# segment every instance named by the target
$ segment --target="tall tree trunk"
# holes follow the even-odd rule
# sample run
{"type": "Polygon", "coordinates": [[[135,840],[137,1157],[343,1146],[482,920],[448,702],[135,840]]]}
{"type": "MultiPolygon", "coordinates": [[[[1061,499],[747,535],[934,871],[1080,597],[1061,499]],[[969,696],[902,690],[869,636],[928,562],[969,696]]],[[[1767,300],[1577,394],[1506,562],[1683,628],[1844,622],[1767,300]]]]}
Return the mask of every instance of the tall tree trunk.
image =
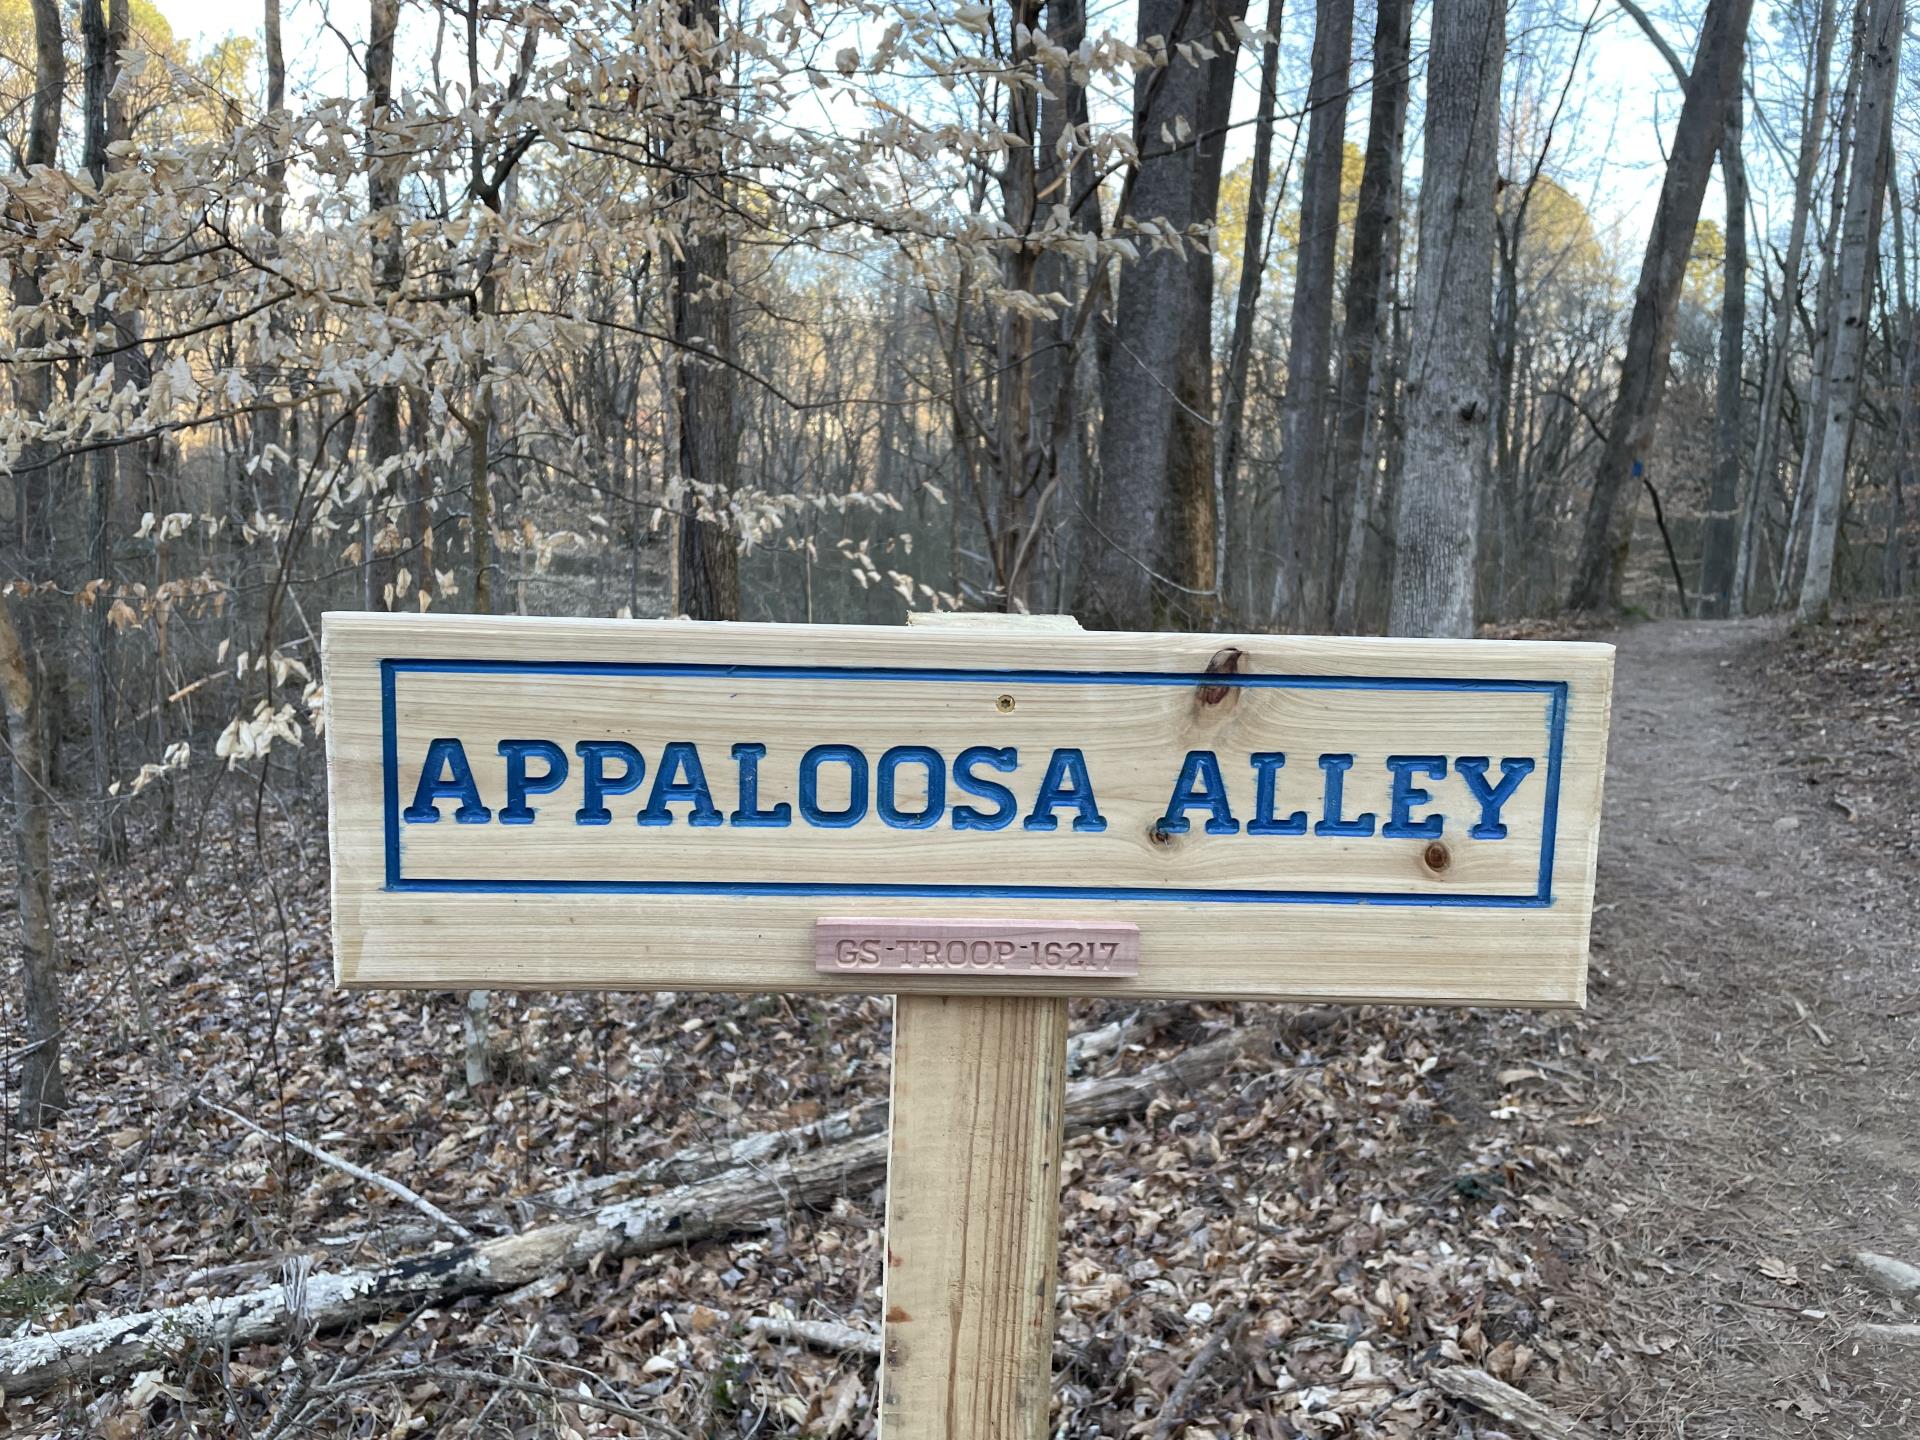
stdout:
{"type": "Polygon", "coordinates": [[[729,239],[723,194],[725,161],[719,131],[722,77],[719,0],[689,0],[680,13],[691,45],[700,51],[691,68],[698,91],[688,99],[685,140],[690,178],[682,181],[687,233],[673,268],[674,336],[680,351],[680,470],[690,485],[685,520],[680,527],[677,607],[694,619],[729,620],[739,619],[738,543],[733,530],[731,508],[737,462],[729,239]]]}
{"type": "MultiPolygon", "coordinates": [[[[285,108],[285,64],[283,46],[281,0],[263,0],[263,55],[266,83],[265,111],[269,123],[275,127],[267,167],[267,193],[263,208],[263,225],[268,235],[270,253],[277,254],[284,229],[286,189],[286,152],[280,140],[278,121],[285,108]]],[[[251,423],[257,453],[266,454],[269,450],[286,448],[281,412],[271,407],[254,416],[251,423]]],[[[280,463],[276,458],[271,468],[255,473],[255,505],[269,512],[281,504],[280,463]]],[[[279,336],[284,326],[277,309],[269,315],[269,334],[279,336]]],[[[263,370],[263,383],[269,379],[263,370]]]]}
{"type": "MultiPolygon", "coordinates": [[[[1159,568],[1186,589],[1170,590],[1157,618],[1180,628],[1207,628],[1219,612],[1216,555],[1214,474],[1216,437],[1213,334],[1214,257],[1210,249],[1189,255],[1184,341],[1179,352],[1167,467],[1173,503],[1159,555],[1159,568]]],[[[1207,61],[1193,168],[1192,223],[1212,228],[1216,220],[1238,50],[1233,22],[1243,17],[1246,0],[1213,0],[1214,58],[1207,61]]]]}
{"type": "MultiPolygon", "coordinates": [[[[1028,606],[1024,577],[1031,569],[1021,563],[1022,576],[1012,573],[1017,558],[1031,554],[1027,525],[1037,477],[1036,428],[1033,403],[1036,321],[1031,309],[1011,304],[1000,318],[995,373],[995,477],[998,491],[992,532],[983,537],[992,552],[1001,608],[1012,613],[1028,606]]],[[[1034,88],[1020,83],[1007,84],[1004,130],[1008,143],[1000,171],[1001,215],[1009,241],[1002,260],[1002,283],[1008,292],[1033,294],[1040,251],[1035,236],[1039,199],[1037,140],[1040,132],[1040,99],[1034,88]]],[[[1017,76],[1033,65],[1035,35],[1040,31],[1042,0],[1013,0],[1007,20],[1012,46],[1009,68],[1017,76]]]]}
{"type": "Polygon", "coordinates": [[[1821,0],[1810,63],[1810,102],[1803,118],[1788,243],[1775,317],[1773,343],[1762,388],[1752,473],[1753,479],[1743,506],[1737,568],[1730,604],[1731,613],[1743,615],[1749,603],[1754,563],[1759,545],[1760,516],[1771,488],[1783,388],[1791,353],[1805,243],[1815,179],[1823,148],[1827,108],[1829,103],[1831,57],[1837,29],[1836,0],[1821,0]]]}
{"type": "MultiPolygon", "coordinates": [[[[403,223],[397,210],[404,163],[400,139],[393,129],[393,70],[400,0],[371,0],[369,37],[366,49],[367,96],[366,147],[368,203],[377,225],[384,215],[385,230],[377,232],[373,243],[374,289],[383,302],[391,305],[404,280],[403,223]]],[[[387,470],[378,487],[368,489],[368,507],[386,510],[403,491],[403,479],[392,463],[402,454],[399,386],[379,385],[370,398],[366,458],[372,470],[387,470]]],[[[398,593],[396,565],[393,578],[381,586],[381,596],[391,609],[404,607],[407,599],[398,593]]],[[[412,572],[425,581],[431,561],[426,537],[416,536],[424,551],[413,559],[412,572]]],[[[376,522],[370,528],[375,536],[385,527],[376,522]]],[[[370,545],[367,561],[374,562],[370,545]]]]}
{"type": "Polygon", "coordinates": [[[1916,404],[1920,402],[1920,333],[1916,330],[1914,310],[1908,286],[1904,212],[1896,178],[1890,170],[1888,179],[1889,209],[1895,228],[1894,272],[1898,291],[1898,320],[1902,346],[1902,365],[1897,400],[1896,455],[1889,479],[1888,519],[1883,558],[1882,593],[1885,598],[1898,599],[1904,595],[1904,513],[1906,492],[1914,485],[1916,456],[1920,454],[1920,414],[1916,414],[1916,404]]]}
{"type": "MultiPolygon", "coordinates": [[[[1269,0],[1261,67],[1241,258],[1222,398],[1222,412],[1214,486],[1218,500],[1232,494],[1239,466],[1247,383],[1251,360],[1253,331],[1267,258],[1267,193],[1271,185],[1272,140],[1277,100],[1280,38],[1286,0],[1269,0]]],[[[1224,601],[1227,570],[1226,525],[1216,523],[1215,577],[1224,601]]]]}
{"type": "MultiPolygon", "coordinates": [[[[1034,282],[1039,293],[1066,296],[1069,304],[1039,331],[1031,378],[1033,427],[1040,450],[1037,460],[1039,492],[1030,521],[1032,559],[1016,568],[1017,578],[1031,597],[1046,597],[1043,609],[1058,609],[1063,602],[1054,598],[1069,575],[1077,523],[1084,503],[1085,439],[1075,375],[1083,347],[1077,312],[1087,281],[1079,262],[1057,246],[1048,246],[1037,258],[1034,282]]],[[[1102,223],[1092,149],[1075,141],[1090,121],[1087,88],[1069,63],[1048,70],[1041,100],[1036,193],[1050,212],[1047,225],[1097,233],[1102,223]]],[[[1077,54],[1086,35],[1084,0],[1049,0],[1046,9],[1049,38],[1062,54],[1077,54]]],[[[888,377],[889,394],[903,390],[904,377],[894,366],[888,377]]]]}
{"type": "MultiPolygon", "coordinates": [[[[97,855],[103,864],[119,865],[127,851],[124,813],[111,792],[117,761],[114,702],[117,685],[112,628],[108,621],[113,585],[110,533],[121,450],[110,446],[95,450],[88,458],[89,485],[88,544],[89,583],[97,588],[87,615],[91,674],[89,688],[89,751],[92,769],[94,840],[97,855]]],[[[118,51],[128,37],[127,0],[115,0],[111,27],[102,0],[84,0],[81,7],[84,91],[83,164],[97,196],[104,190],[110,172],[120,167],[108,155],[111,143],[127,138],[125,102],[112,98],[118,51]]],[[[97,306],[89,320],[103,346],[115,348],[131,337],[132,317],[97,306]]],[[[127,377],[126,360],[120,354],[104,362],[117,390],[127,377]]]]}
{"type": "Polygon", "coordinates": [[[1841,515],[1845,494],[1849,440],[1859,399],[1866,338],[1871,316],[1874,258],[1890,162],[1892,109],[1904,19],[1902,0],[1872,0],[1862,56],[1859,101],[1855,112],[1853,149],[1832,314],[1829,326],[1831,360],[1824,415],[1814,417],[1824,428],[1818,478],[1813,498],[1805,572],[1797,614],[1802,621],[1825,619],[1830,605],[1841,515]]]}
{"type": "Polygon", "coordinates": [[[62,1024],[61,977],[52,906],[48,776],[27,652],[15,623],[13,602],[0,598],[0,691],[4,692],[8,740],[12,755],[18,905],[22,939],[22,995],[27,1049],[22,1059],[19,1114],[24,1125],[53,1124],[67,1103],[60,1063],[62,1024]]]}
{"type": "MultiPolygon", "coordinates": [[[[29,1049],[21,1058],[20,1116],[29,1126],[50,1123],[66,1105],[59,1059],[63,1022],[50,876],[49,797],[42,687],[33,685],[29,668],[32,626],[31,599],[16,603],[0,596],[0,697],[4,702],[12,763],[18,903],[22,932],[22,1006],[29,1049]]],[[[22,159],[27,168],[56,164],[66,72],[60,9],[57,0],[32,0],[35,47],[34,91],[22,159]]],[[[50,562],[52,546],[52,489],[49,447],[38,439],[22,447],[16,478],[16,514],[20,529],[19,574],[35,579],[50,562]]],[[[52,367],[46,361],[14,366],[15,404],[26,415],[45,415],[53,400],[52,367]]],[[[28,310],[43,301],[38,268],[26,263],[13,268],[11,282],[15,306],[28,310]]],[[[16,341],[24,348],[44,345],[48,337],[44,320],[22,325],[16,341]]],[[[32,219],[16,201],[8,200],[9,218],[28,225],[32,219]]]]}
{"type": "Polygon", "coordinates": [[[1407,411],[1388,633],[1417,636],[1468,637],[1472,634],[1478,505],[1488,480],[1493,404],[1491,328],[1497,170],[1496,135],[1505,47],[1505,0],[1453,0],[1435,9],[1429,58],[1424,175],[1405,402],[1407,411]]]}
{"type": "Polygon", "coordinates": [[[1803,578],[1808,534],[1826,437],[1827,386],[1833,359],[1831,331],[1851,163],[1857,158],[1857,148],[1850,143],[1860,95],[1869,11],[1869,0],[1856,0],[1843,94],[1836,131],[1837,159],[1831,181],[1829,216],[1817,248],[1820,259],[1819,276],[1808,322],[1811,339],[1811,364],[1801,448],[1790,513],[1782,544],[1777,602],[1784,606],[1789,595],[1796,594],[1803,578]]]}
{"type": "MultiPolygon", "coordinates": [[[[1159,553],[1171,498],[1166,466],[1172,432],[1173,384],[1186,329],[1191,282],[1186,244],[1154,245],[1141,241],[1141,254],[1119,276],[1113,321],[1107,342],[1099,448],[1101,475],[1075,591],[1074,613],[1091,628],[1146,629],[1154,622],[1157,594],[1152,562],[1159,553]]],[[[1157,221],[1183,237],[1192,221],[1194,146],[1208,66],[1188,47],[1206,41],[1211,7],[1196,0],[1140,0],[1137,17],[1141,48],[1161,57],[1161,63],[1142,70],[1135,79],[1133,137],[1139,161],[1127,190],[1126,215],[1141,221],[1157,221]]]]}
{"type": "Polygon", "coordinates": [[[1271,607],[1272,622],[1297,627],[1319,616],[1318,594],[1325,567],[1317,564],[1327,530],[1325,443],[1347,97],[1350,81],[1353,0],[1317,0],[1309,95],[1311,111],[1303,176],[1285,392],[1281,417],[1281,456],[1276,482],[1277,564],[1271,607]]]}
{"type": "Polygon", "coordinates": [[[1381,303],[1399,248],[1400,174],[1410,79],[1412,0],[1377,0],[1371,110],[1346,289],[1344,325],[1330,473],[1334,496],[1332,542],[1327,548],[1333,560],[1331,623],[1336,632],[1353,629],[1358,577],[1351,573],[1359,564],[1376,476],[1362,469],[1363,442],[1374,413],[1380,378],[1374,352],[1385,342],[1381,303]]]}
{"type": "Polygon", "coordinates": [[[1619,385],[1588,508],[1569,603],[1577,610],[1618,608],[1638,502],[1638,480],[1649,453],[1659,417],[1678,306],[1706,184],[1719,143],[1727,95],[1739,82],[1753,0],[1709,0],[1636,290],[1619,385]]]}
{"type": "Polygon", "coordinates": [[[1716,398],[1716,461],[1709,493],[1699,597],[1700,614],[1723,618],[1729,613],[1734,580],[1741,459],[1743,451],[1743,361],[1748,255],[1746,233],[1748,191],[1743,155],[1743,96],[1737,84],[1726,98],[1724,131],[1720,149],[1726,205],[1722,308],[1716,398]]]}
{"type": "MultiPolygon", "coordinates": [[[[56,163],[66,79],[66,68],[59,0],[31,0],[35,47],[34,89],[23,153],[24,168],[51,167],[56,163]]],[[[37,441],[24,447],[16,473],[16,511],[23,568],[30,573],[47,565],[51,560],[54,477],[47,446],[37,441]]],[[[53,366],[43,362],[15,367],[16,404],[23,415],[43,416],[50,410],[53,396],[53,366]]],[[[21,311],[38,307],[43,299],[38,261],[14,266],[10,277],[14,303],[21,311]]],[[[44,319],[20,326],[17,342],[23,349],[47,345],[50,336],[44,319]]],[[[33,222],[24,205],[10,196],[7,202],[8,217],[25,226],[33,222]]]]}

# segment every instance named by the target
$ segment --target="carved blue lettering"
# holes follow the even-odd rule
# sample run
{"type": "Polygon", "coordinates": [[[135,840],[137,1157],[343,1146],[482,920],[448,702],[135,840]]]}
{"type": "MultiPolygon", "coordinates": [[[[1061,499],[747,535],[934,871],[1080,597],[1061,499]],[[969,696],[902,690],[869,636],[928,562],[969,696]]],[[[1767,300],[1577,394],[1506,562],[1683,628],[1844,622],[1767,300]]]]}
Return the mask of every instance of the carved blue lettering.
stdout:
{"type": "Polygon", "coordinates": [[[865,755],[855,746],[843,744],[822,744],[811,747],[802,757],[799,774],[799,802],[802,815],[810,825],[826,828],[852,828],[866,815],[868,806],[868,765],[865,755]],[[849,777],[849,798],[845,809],[833,811],[821,809],[818,797],[818,773],[820,765],[830,761],[846,764],[849,777]]]}
{"type": "Polygon", "coordinates": [[[791,825],[792,806],[784,800],[763,811],[759,806],[758,787],[758,761],[766,755],[767,747],[762,742],[734,743],[731,753],[738,770],[738,808],[728,817],[732,826],[748,828],[782,828],[791,825]]]}
{"type": "Polygon", "coordinates": [[[1062,748],[1054,749],[1031,811],[1023,822],[1023,828],[1030,831],[1051,831],[1057,829],[1057,817],[1051,813],[1058,806],[1069,805],[1077,810],[1071,828],[1077,832],[1097,832],[1106,830],[1107,820],[1099,814],[1083,752],[1078,748],[1062,748]]]}
{"type": "Polygon", "coordinates": [[[647,803],[637,816],[640,826],[668,826],[674,821],[668,805],[686,802],[692,806],[687,816],[687,824],[694,827],[716,827],[724,824],[722,815],[713,801],[696,746],[693,742],[669,742],[664,747],[647,803]]]}
{"type": "Polygon", "coordinates": [[[1509,831],[1501,818],[1503,808],[1521,782],[1536,767],[1533,758],[1509,757],[1500,761],[1502,778],[1498,786],[1489,786],[1485,775],[1491,760],[1487,757],[1458,757],[1453,765],[1480,807],[1480,819],[1467,833],[1474,839],[1505,839],[1509,831]]]}
{"type": "Polygon", "coordinates": [[[525,802],[528,795],[549,793],[560,788],[568,775],[569,763],[566,754],[557,743],[546,740],[503,740],[498,743],[498,753],[506,758],[506,784],[507,802],[497,817],[502,824],[531,824],[537,812],[525,802]],[[543,774],[529,775],[527,764],[529,757],[538,757],[545,765],[543,774]]]}
{"type": "Polygon", "coordinates": [[[414,800],[402,814],[407,823],[434,823],[440,819],[438,801],[443,798],[456,799],[460,802],[454,813],[456,822],[473,824],[489,822],[492,812],[483,805],[462,743],[457,738],[436,738],[429,743],[414,800]]]}
{"type": "Polygon", "coordinates": [[[1387,756],[1386,765],[1393,774],[1389,821],[1381,828],[1381,835],[1393,838],[1437,838],[1443,833],[1444,816],[1431,815],[1415,819],[1412,815],[1412,808],[1433,803],[1429,789],[1412,784],[1414,776],[1423,775],[1433,779],[1444,779],[1447,773],[1447,762],[1443,756],[1387,756]]]}
{"type": "Polygon", "coordinates": [[[1316,836],[1368,836],[1374,833],[1376,817],[1372,812],[1366,812],[1349,819],[1343,818],[1344,798],[1344,776],[1354,763],[1353,754],[1321,754],[1318,762],[1324,773],[1323,811],[1322,818],[1313,828],[1316,836]]]}
{"type": "Polygon", "coordinates": [[[1255,752],[1248,757],[1256,773],[1256,797],[1255,816],[1247,825],[1248,835],[1305,835],[1308,828],[1308,816],[1304,810],[1297,810],[1285,819],[1277,819],[1274,814],[1277,773],[1285,765],[1286,755],[1281,752],[1255,752]]]}
{"type": "Polygon", "coordinates": [[[987,812],[965,804],[958,804],[953,808],[952,823],[954,830],[997,830],[1008,827],[1017,812],[1016,799],[1009,788],[992,780],[982,778],[973,773],[975,765],[984,765],[1001,772],[1014,772],[1018,762],[1017,750],[1012,747],[1000,748],[973,746],[962,751],[953,764],[954,787],[965,794],[995,802],[995,809],[987,812]]]}
{"type": "Polygon", "coordinates": [[[1226,786],[1216,754],[1209,750],[1195,750],[1187,753],[1164,814],[1157,827],[1167,834],[1187,833],[1191,825],[1184,812],[1190,809],[1203,808],[1210,812],[1204,827],[1206,834],[1222,835],[1237,833],[1240,827],[1232,815],[1226,786]]]}
{"type": "Polygon", "coordinates": [[[925,746],[895,746],[883,753],[878,765],[876,785],[876,805],[882,819],[888,826],[906,829],[926,829],[936,825],[944,812],[946,769],[944,760],[938,751],[925,746]],[[926,774],[924,806],[918,811],[906,812],[899,809],[896,802],[897,770],[903,764],[916,764],[924,767],[926,774]]]}
{"type": "Polygon", "coordinates": [[[576,743],[575,750],[582,760],[582,806],[575,813],[575,823],[581,825],[605,825],[611,822],[611,813],[604,804],[605,796],[626,794],[638,788],[645,774],[645,761],[637,749],[626,741],[582,741],[576,743]],[[605,763],[618,759],[623,767],[618,775],[608,776],[605,763]]]}

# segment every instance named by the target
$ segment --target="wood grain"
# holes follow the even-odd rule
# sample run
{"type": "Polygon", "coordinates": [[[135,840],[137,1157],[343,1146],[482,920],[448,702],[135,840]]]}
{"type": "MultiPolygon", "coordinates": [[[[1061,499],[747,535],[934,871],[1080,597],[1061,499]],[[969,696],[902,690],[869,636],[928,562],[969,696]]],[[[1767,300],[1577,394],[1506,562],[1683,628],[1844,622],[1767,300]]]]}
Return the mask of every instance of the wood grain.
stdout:
{"type": "MultiPolygon", "coordinates": [[[[1142,931],[1142,972],[1135,978],[1016,976],[1004,984],[1022,993],[1568,1005],[1582,1003],[1611,675],[1611,647],[1585,644],[1114,634],[980,628],[822,627],[340,614],[324,624],[337,976],[349,986],[939,992],[951,979],[816,973],[811,928],[821,916],[1123,922],[1142,931]],[[533,799],[534,824],[462,823],[388,823],[409,805],[433,739],[459,739],[487,805],[499,810],[507,777],[500,741],[630,742],[656,770],[669,742],[696,743],[719,811],[740,804],[733,743],[762,743],[760,805],[795,804],[799,757],[811,745],[852,744],[875,766],[890,746],[927,746],[949,764],[969,745],[1016,751],[1017,818],[1000,829],[956,829],[951,773],[943,819],[924,828],[889,828],[873,813],[852,827],[689,825],[683,802],[665,827],[636,825],[646,789],[608,801],[611,824],[574,824],[580,780],[533,799]],[[1439,755],[1450,769],[1425,785],[1443,837],[1248,834],[1258,795],[1253,755],[1279,752],[1273,814],[1325,818],[1323,753],[1351,754],[1345,812],[1389,816],[1392,756],[1439,755]],[[1076,833],[1069,806],[1052,832],[1025,828],[1047,758],[1062,747],[1083,751],[1105,829],[1076,833]],[[1209,835],[1197,809],[1185,834],[1160,825],[1187,754],[1198,750],[1218,757],[1237,832],[1209,835]],[[1504,838],[1472,839],[1473,800],[1456,759],[1525,756],[1537,764],[1506,804],[1504,838]],[[1546,781],[1556,724],[1560,741],[1556,799],[1546,781]],[[383,710],[383,662],[392,689],[390,724],[383,710]]],[[[911,813],[928,800],[926,767],[898,765],[898,806],[911,813]]],[[[819,801],[830,808],[849,800],[846,769],[822,765],[819,801]]]]}
{"type": "Polygon", "coordinates": [[[1066,999],[901,995],[895,1001],[881,1392],[883,1440],[1036,1440],[1046,1434],[1051,1367],[1067,1025],[1066,999]]]}

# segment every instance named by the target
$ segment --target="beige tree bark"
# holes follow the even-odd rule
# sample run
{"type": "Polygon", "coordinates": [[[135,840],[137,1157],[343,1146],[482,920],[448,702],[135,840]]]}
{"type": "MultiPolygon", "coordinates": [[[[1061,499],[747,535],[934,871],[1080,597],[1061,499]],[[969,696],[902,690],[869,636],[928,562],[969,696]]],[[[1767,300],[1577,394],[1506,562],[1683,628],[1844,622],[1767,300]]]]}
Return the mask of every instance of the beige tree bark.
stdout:
{"type": "Polygon", "coordinates": [[[1805,316],[1810,336],[1810,374],[1803,409],[1810,421],[1805,425],[1778,568],[1775,600],[1782,606],[1797,594],[1804,576],[1808,534],[1826,435],[1823,418],[1827,407],[1826,387],[1832,371],[1831,321],[1833,317],[1850,170],[1857,153],[1850,143],[1860,97],[1870,0],[1855,0],[1842,97],[1835,126],[1837,157],[1828,185],[1829,203],[1827,222],[1815,248],[1820,260],[1814,297],[1805,316]]]}
{"type": "Polygon", "coordinates": [[[1807,562],[1796,613],[1802,621],[1824,621],[1831,603],[1841,515],[1845,498],[1849,440],[1859,402],[1866,338],[1870,325],[1877,240],[1890,163],[1891,119],[1904,21],[1904,0],[1872,0],[1861,57],[1861,79],[1833,308],[1828,324],[1831,358],[1823,415],[1816,418],[1825,431],[1808,535],[1807,562]]]}
{"type": "Polygon", "coordinates": [[[1720,140],[1727,95],[1740,82],[1753,0],[1709,0],[1636,290],[1618,388],[1585,519],[1569,602],[1574,610],[1613,610],[1619,605],[1642,479],[1659,418],[1682,285],[1708,178],[1720,140]]]}
{"type": "Polygon", "coordinates": [[[1456,0],[1435,9],[1429,58],[1423,193],[1405,398],[1406,426],[1395,528],[1396,544],[1388,629],[1395,635],[1463,637],[1472,635],[1479,503],[1490,474],[1493,407],[1492,338],[1492,277],[1495,246],[1496,132],[1505,44],[1506,0],[1456,0]]]}

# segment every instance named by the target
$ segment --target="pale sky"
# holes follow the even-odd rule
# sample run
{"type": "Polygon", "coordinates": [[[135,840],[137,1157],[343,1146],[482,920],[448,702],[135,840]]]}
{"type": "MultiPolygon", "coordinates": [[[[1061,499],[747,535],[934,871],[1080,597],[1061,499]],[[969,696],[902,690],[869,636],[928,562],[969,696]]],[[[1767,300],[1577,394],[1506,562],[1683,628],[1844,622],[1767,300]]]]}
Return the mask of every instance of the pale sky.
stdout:
{"type": "MultiPolygon", "coordinates": [[[[1678,83],[1660,55],[1612,0],[1552,0],[1536,8],[1546,16],[1528,23],[1514,3],[1509,70],[1527,53],[1539,52],[1548,71],[1546,103],[1557,103],[1575,35],[1589,19],[1593,25],[1567,98],[1546,171],[1583,199],[1603,227],[1611,227],[1627,268],[1636,263],[1657,197],[1667,143],[1681,101],[1678,83]]],[[[354,93],[359,81],[346,64],[340,31],[359,41],[365,33],[366,0],[283,0],[290,86],[319,93],[354,93]]],[[[228,33],[259,33],[258,7],[225,0],[158,0],[179,36],[198,49],[228,33]]],[[[1298,103],[1310,37],[1311,5],[1294,0],[1283,32],[1283,83],[1298,103]]],[[[1767,227],[1769,182],[1784,170],[1750,117],[1746,148],[1761,226],[1767,227]]],[[[1129,0],[1091,6],[1090,24],[1132,34],[1129,0]]],[[[1243,51],[1237,119],[1245,120],[1254,108],[1259,56],[1243,51]]],[[[1753,21],[1752,46],[1761,75],[1774,37],[1764,0],[1753,21]]],[[[1349,136],[1356,144],[1364,142],[1368,99],[1363,88],[1349,107],[1349,136]]],[[[1361,14],[1355,29],[1356,74],[1364,81],[1364,58],[1371,49],[1370,15],[1361,14]]],[[[1671,44],[1690,62],[1694,35],[1670,18],[1659,19],[1671,44]]],[[[1250,127],[1242,125],[1230,143],[1229,166],[1250,150],[1250,127]]],[[[1725,203],[1716,173],[1702,215],[1719,218],[1725,203]]],[[[1425,5],[1415,23],[1416,64],[1425,45],[1425,5]]],[[[1694,4],[1654,4],[1652,10],[1698,11],[1694,4]]],[[[1265,5],[1252,0],[1249,18],[1264,20],[1265,5]]],[[[1276,149],[1283,156],[1288,139],[1276,138],[1276,149]]],[[[1797,137],[1790,133],[1780,137],[1790,147],[1797,137]]],[[[1417,148],[1409,172],[1417,177],[1417,148]]]]}

